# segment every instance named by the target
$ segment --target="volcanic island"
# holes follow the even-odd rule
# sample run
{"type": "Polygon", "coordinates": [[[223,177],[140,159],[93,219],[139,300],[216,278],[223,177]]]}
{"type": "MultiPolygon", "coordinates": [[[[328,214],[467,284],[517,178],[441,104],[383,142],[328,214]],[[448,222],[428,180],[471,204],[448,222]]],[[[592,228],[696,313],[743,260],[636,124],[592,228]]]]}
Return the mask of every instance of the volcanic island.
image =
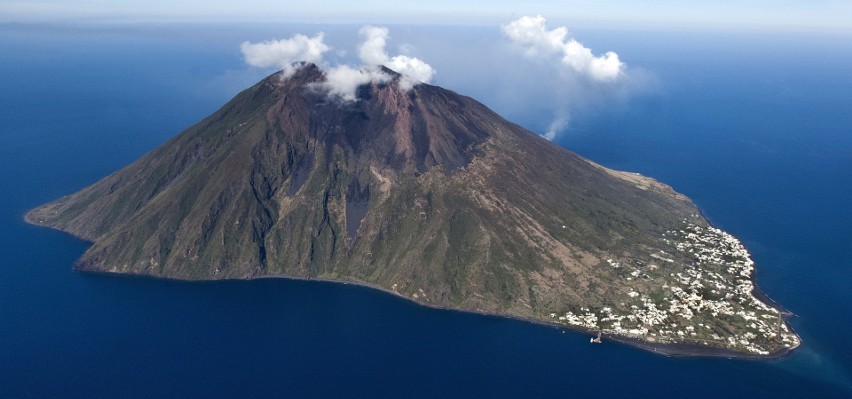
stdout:
{"type": "Polygon", "coordinates": [[[765,297],[754,285],[754,264],[740,240],[710,224],[691,201],[665,184],[638,174],[612,170],[584,158],[506,120],[477,101],[436,86],[416,82],[385,67],[375,67],[372,81],[358,87],[355,99],[336,98],[326,90],[326,73],[315,64],[299,63],[291,74],[275,73],[242,92],[216,112],[124,168],[75,193],[28,211],[27,222],[57,229],[93,243],[76,264],[76,270],[186,280],[246,279],[280,277],[348,282],[381,289],[428,306],[504,316],[569,328],[666,354],[765,358],[783,356],[801,343],[786,321],[791,314],[765,297]]]}

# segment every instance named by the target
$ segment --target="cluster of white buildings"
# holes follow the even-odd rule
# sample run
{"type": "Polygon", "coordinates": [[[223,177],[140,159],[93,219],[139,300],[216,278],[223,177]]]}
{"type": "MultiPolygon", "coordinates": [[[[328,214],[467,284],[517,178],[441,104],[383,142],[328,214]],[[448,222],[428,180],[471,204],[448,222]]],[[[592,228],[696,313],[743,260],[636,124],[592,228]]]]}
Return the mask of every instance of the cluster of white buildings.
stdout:
{"type": "Polygon", "coordinates": [[[756,354],[768,354],[781,348],[798,346],[799,339],[782,320],[778,310],[762,302],[753,295],[754,286],[751,280],[754,265],[747,250],[736,238],[716,228],[705,228],[685,222],[682,230],[666,232],[663,240],[681,254],[675,258],[693,259],[691,263],[684,264],[674,261],[673,256],[661,251],[651,257],[662,265],[633,266],[629,260],[619,261],[608,258],[606,262],[627,282],[623,297],[613,298],[612,305],[597,309],[581,308],[577,314],[569,311],[560,316],[552,312],[551,316],[568,325],[606,333],[645,339],[652,342],[686,342],[746,351],[756,354]],[[640,276],[645,277],[641,283],[631,283],[640,276]]]}

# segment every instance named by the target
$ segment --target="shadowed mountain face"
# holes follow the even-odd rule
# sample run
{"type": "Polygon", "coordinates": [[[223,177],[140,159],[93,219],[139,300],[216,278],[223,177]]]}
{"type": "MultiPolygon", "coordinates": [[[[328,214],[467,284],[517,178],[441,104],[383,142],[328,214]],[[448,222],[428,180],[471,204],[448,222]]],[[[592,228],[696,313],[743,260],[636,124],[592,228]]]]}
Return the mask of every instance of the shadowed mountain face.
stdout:
{"type": "Polygon", "coordinates": [[[681,252],[663,234],[688,226],[709,227],[691,202],[664,185],[640,175],[610,170],[582,158],[506,121],[473,99],[424,83],[407,90],[400,89],[400,75],[385,69],[392,80],[360,86],[357,101],[345,102],[328,96],[323,89],[324,72],[309,63],[286,80],[274,74],[236,96],[223,108],[123,169],[78,192],[30,211],[28,221],[60,229],[94,243],[77,264],[79,270],[122,273],[191,280],[259,277],[276,275],[353,281],[381,287],[425,304],[548,320],[555,314],[585,308],[624,308],[627,292],[649,293],[666,284],[669,275],[683,271],[693,255],[681,252]],[[641,277],[625,277],[623,269],[612,267],[614,260],[646,267],[641,277]]]}

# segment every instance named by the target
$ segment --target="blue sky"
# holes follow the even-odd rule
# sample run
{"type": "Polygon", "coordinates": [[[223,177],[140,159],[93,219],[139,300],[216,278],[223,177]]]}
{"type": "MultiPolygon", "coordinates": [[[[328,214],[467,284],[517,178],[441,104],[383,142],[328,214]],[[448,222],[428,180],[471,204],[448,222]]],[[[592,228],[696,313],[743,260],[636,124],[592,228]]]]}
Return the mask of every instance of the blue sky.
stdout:
{"type": "Polygon", "coordinates": [[[93,21],[212,21],[400,23],[499,24],[522,15],[544,15],[550,20],[575,24],[582,23],[620,25],[691,26],[852,31],[852,1],[848,0],[636,0],[632,1],[618,0],[530,1],[481,0],[465,1],[437,0],[412,2],[380,0],[365,2],[338,0],[296,1],[284,0],[245,0],[228,2],[195,0],[180,1],[166,0],[0,0],[0,22],[93,21]]]}

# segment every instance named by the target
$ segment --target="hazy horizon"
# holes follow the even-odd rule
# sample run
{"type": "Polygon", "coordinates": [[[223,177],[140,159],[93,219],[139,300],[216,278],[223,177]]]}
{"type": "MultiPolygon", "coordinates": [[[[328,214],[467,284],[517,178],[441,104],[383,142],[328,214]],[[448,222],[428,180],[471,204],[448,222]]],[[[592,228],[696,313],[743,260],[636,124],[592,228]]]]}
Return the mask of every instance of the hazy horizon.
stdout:
{"type": "Polygon", "coordinates": [[[442,0],[428,3],[404,3],[381,0],[365,4],[336,0],[307,4],[281,4],[265,0],[249,0],[238,3],[190,1],[172,2],[163,0],[110,2],[92,0],[0,1],[0,23],[9,22],[182,22],[328,23],[415,24],[494,25],[526,15],[543,15],[555,23],[575,25],[669,27],[698,27],[724,29],[806,30],[828,32],[852,32],[852,3],[840,0],[820,0],[807,2],[759,0],[739,1],[694,1],[687,4],[674,1],[634,1],[612,0],[561,2],[537,2],[529,5],[511,1],[484,2],[479,0],[461,3],[442,0]]]}

